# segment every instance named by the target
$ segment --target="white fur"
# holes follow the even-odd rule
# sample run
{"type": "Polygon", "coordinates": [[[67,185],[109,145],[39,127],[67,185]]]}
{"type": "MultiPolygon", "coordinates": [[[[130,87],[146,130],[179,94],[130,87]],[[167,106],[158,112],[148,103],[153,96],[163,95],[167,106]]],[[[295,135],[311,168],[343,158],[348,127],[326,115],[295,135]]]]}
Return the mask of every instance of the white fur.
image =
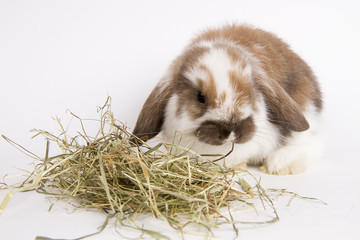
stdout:
{"type": "Polygon", "coordinates": [[[320,157],[323,146],[323,137],[322,120],[319,114],[315,110],[314,106],[309,105],[304,114],[310,125],[310,129],[303,132],[294,132],[291,137],[288,138],[286,144],[270,154],[267,158],[265,163],[266,171],[273,174],[294,174],[303,172],[311,164],[320,157]]]}

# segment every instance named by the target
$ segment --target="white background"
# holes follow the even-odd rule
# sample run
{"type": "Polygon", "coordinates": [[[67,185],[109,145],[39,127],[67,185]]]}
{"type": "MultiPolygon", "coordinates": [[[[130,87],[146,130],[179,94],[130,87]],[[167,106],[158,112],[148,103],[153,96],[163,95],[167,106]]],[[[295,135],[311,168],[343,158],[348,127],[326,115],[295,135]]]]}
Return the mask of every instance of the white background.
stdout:
{"type": "MultiPolygon", "coordinates": [[[[31,139],[30,129],[39,128],[57,133],[58,127],[51,117],[59,115],[67,124],[71,119],[66,112],[67,108],[81,117],[96,117],[96,107],[102,104],[108,95],[112,96],[113,109],[116,118],[133,127],[141,107],[152,88],[162,76],[170,63],[195,34],[206,27],[235,22],[255,25],[277,34],[291,45],[293,49],[309,63],[318,77],[324,93],[327,139],[323,157],[305,174],[284,177],[261,175],[263,185],[276,188],[285,188],[303,195],[319,198],[327,202],[328,206],[302,201],[288,208],[280,206],[279,212],[281,220],[274,225],[263,227],[246,226],[241,229],[239,239],[360,239],[360,146],[358,137],[360,132],[360,65],[360,6],[357,0],[325,1],[234,0],[208,1],[183,0],[179,1],[160,0],[142,1],[103,1],[83,0],[35,1],[0,0],[0,132],[37,154],[43,156],[46,144],[42,138],[31,139]]],[[[55,238],[75,238],[94,231],[103,221],[103,214],[81,212],[72,214],[60,207],[48,213],[49,202],[42,196],[34,193],[16,194],[0,217],[0,240],[34,239],[37,234],[55,238]]],[[[31,160],[1,139],[0,144],[0,176],[20,174],[16,168],[29,169],[31,160]]],[[[111,227],[103,233],[90,239],[123,239],[111,227]]],[[[231,229],[217,230],[217,239],[230,239],[234,236],[231,229]]],[[[164,223],[156,225],[155,229],[166,228],[164,223]]],[[[180,237],[174,233],[169,233],[174,238],[180,237]]],[[[72,124],[79,128],[74,118],[72,124]]],[[[6,193],[1,190],[0,199],[6,193]]]]}

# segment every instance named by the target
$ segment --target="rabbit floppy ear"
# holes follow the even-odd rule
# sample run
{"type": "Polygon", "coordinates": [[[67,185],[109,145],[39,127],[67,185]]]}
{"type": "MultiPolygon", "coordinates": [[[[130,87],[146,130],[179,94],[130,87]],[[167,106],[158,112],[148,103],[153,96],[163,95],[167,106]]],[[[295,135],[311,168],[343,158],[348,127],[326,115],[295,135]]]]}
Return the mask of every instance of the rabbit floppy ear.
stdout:
{"type": "Polygon", "coordinates": [[[169,83],[161,80],[153,90],[145,102],[139,115],[133,132],[134,135],[146,141],[154,137],[161,131],[165,116],[165,111],[167,103],[172,91],[169,83]]]}
{"type": "Polygon", "coordinates": [[[259,90],[261,91],[265,99],[265,101],[269,115],[269,121],[277,125],[283,133],[287,132],[290,130],[298,132],[304,131],[309,128],[309,124],[302,112],[299,104],[295,102],[280,84],[276,80],[268,79],[264,80],[257,81],[259,90]]]}

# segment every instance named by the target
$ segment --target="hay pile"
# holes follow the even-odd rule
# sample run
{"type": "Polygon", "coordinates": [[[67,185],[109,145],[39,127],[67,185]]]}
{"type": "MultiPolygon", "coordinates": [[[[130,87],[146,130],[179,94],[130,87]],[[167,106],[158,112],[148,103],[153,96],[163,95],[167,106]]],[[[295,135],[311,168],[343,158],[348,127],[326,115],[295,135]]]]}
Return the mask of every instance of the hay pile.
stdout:
{"type": "MultiPolygon", "coordinates": [[[[130,139],[134,137],[121,122],[115,120],[111,111],[110,97],[103,106],[98,108],[100,129],[97,135],[93,137],[88,136],[84,127],[82,120],[73,114],[81,122],[82,130],[75,136],[69,136],[59,121],[62,132],[58,137],[46,131],[36,130],[36,135],[41,135],[48,140],[46,156],[36,161],[34,170],[24,182],[8,193],[0,207],[0,212],[4,209],[11,196],[17,192],[32,190],[49,195],[58,199],[65,199],[74,206],[81,209],[99,209],[107,213],[110,218],[114,218],[123,225],[131,226],[151,235],[145,228],[136,226],[136,218],[142,214],[150,214],[157,218],[162,218],[172,227],[180,231],[186,226],[194,224],[203,227],[208,231],[220,224],[228,223],[232,225],[237,233],[236,223],[231,216],[231,204],[235,202],[244,206],[253,207],[253,199],[260,199],[263,206],[270,206],[273,212],[273,216],[270,220],[257,222],[262,224],[275,222],[279,219],[272,202],[265,191],[257,181],[255,185],[247,182],[243,176],[250,176],[246,170],[237,171],[218,166],[215,162],[204,161],[201,156],[194,153],[187,154],[191,151],[173,144],[162,143],[152,147],[143,142],[143,146],[135,145],[130,139]],[[49,143],[54,143],[61,149],[62,154],[55,156],[48,156],[49,143]],[[220,209],[228,209],[228,215],[221,214],[220,209]]],[[[21,150],[31,154],[29,151],[17,145],[21,150]]],[[[15,145],[15,143],[3,136],[6,140],[15,145]]]]}

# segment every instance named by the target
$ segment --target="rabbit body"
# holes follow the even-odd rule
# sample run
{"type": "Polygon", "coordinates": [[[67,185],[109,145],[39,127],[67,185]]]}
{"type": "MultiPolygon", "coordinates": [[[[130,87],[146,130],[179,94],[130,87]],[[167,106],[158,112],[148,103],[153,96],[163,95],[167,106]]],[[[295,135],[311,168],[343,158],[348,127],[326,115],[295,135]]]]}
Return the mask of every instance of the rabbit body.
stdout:
{"type": "Polygon", "coordinates": [[[133,132],[137,136],[151,138],[162,132],[167,140],[188,147],[200,154],[230,154],[221,161],[225,166],[235,168],[243,163],[262,165],[264,170],[272,174],[295,174],[305,171],[309,164],[321,155],[322,127],[321,121],[322,101],[319,85],[309,66],[280,39],[274,35],[260,29],[241,25],[228,25],[220,28],[206,30],[195,38],[174,61],[163,79],[157,84],[144,104],[133,132]]]}

